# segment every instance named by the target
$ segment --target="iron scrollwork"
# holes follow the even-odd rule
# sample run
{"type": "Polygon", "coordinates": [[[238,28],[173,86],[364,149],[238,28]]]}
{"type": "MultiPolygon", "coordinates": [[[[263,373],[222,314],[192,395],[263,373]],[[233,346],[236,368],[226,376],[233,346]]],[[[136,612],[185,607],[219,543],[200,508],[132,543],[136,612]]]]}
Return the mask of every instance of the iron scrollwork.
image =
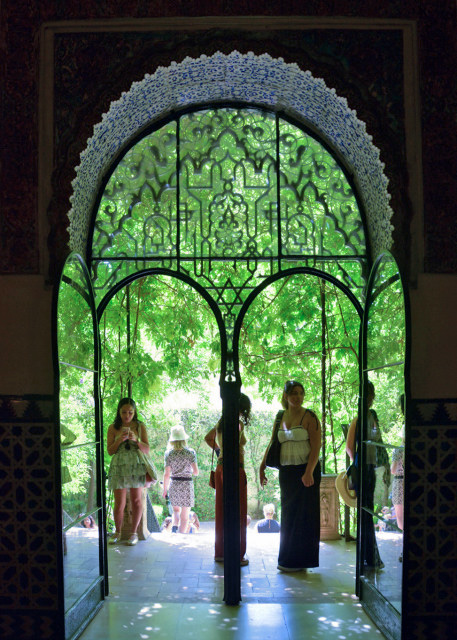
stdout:
{"type": "MultiPolygon", "coordinates": [[[[233,327],[239,310],[252,289],[274,273],[293,266],[313,266],[338,278],[361,300],[366,281],[366,249],[362,218],[355,196],[344,172],[330,152],[317,140],[297,126],[271,112],[259,109],[230,107],[201,110],[184,114],[158,128],[138,141],[117,164],[105,188],[95,220],[92,257],[94,288],[99,300],[119,281],[142,268],[167,265],[173,270],[188,274],[209,292],[219,306],[226,322],[229,353],[232,348],[233,327]]],[[[227,372],[230,380],[233,373],[228,362],[227,372]]]]}

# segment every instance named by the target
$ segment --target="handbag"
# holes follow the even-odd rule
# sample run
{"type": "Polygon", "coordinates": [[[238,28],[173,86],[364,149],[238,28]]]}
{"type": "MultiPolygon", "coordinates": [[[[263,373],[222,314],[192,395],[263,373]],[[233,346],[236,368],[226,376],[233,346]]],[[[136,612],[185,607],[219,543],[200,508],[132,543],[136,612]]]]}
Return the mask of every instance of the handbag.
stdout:
{"type": "MultiPolygon", "coordinates": [[[[154,464],[152,460],[148,454],[145,454],[138,446],[137,453],[138,457],[140,461],[145,467],[145,487],[149,488],[151,486],[157,483],[158,479],[158,475],[154,464]]],[[[140,423],[138,429],[140,438],[141,440],[142,423],[140,423]]]]}
{"type": "Polygon", "coordinates": [[[145,486],[149,488],[152,484],[153,485],[157,483],[157,472],[155,468],[154,464],[152,460],[149,456],[139,449],[138,449],[137,453],[140,461],[144,465],[145,469],[145,486]]]}
{"type": "Polygon", "coordinates": [[[359,475],[358,469],[355,463],[351,463],[347,469],[346,474],[348,482],[348,489],[357,492],[358,489],[359,475]]]}
{"type": "Polygon", "coordinates": [[[211,468],[209,482],[209,486],[213,488],[214,489],[216,488],[215,479],[215,472],[213,468],[214,455],[216,442],[216,435],[215,433],[213,452],[212,450],[212,455],[211,468]]]}
{"type": "Polygon", "coordinates": [[[280,456],[281,444],[278,439],[277,436],[279,429],[280,424],[284,411],[279,411],[276,417],[275,421],[273,434],[270,443],[267,453],[265,461],[265,465],[270,468],[279,469],[280,465],[280,456]]]}
{"type": "Polygon", "coordinates": [[[215,472],[216,471],[212,470],[210,472],[209,486],[214,489],[216,488],[215,481],[215,472]]]}
{"type": "Polygon", "coordinates": [[[376,446],[376,467],[383,467],[390,468],[390,462],[388,452],[384,445],[383,444],[376,446]]]}

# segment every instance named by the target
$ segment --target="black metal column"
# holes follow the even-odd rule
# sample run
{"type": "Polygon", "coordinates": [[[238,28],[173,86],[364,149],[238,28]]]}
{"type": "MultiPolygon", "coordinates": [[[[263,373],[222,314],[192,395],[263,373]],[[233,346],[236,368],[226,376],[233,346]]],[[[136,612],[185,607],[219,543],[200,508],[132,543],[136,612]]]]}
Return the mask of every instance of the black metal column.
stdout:
{"type": "Polygon", "coordinates": [[[240,386],[239,382],[222,382],[221,387],[221,394],[223,402],[223,487],[224,509],[224,600],[227,605],[238,605],[241,599],[240,578],[240,518],[239,495],[239,408],[240,386]]]}

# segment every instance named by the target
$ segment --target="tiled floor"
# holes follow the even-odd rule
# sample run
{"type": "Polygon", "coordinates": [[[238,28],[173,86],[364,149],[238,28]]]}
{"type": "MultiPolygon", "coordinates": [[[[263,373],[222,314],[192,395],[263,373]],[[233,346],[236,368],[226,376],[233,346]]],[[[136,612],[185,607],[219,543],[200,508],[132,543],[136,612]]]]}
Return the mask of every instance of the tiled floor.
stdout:
{"type": "Polygon", "coordinates": [[[110,594],[100,611],[81,636],[82,640],[128,639],[148,640],[154,638],[181,639],[258,639],[279,638],[283,640],[308,639],[343,640],[384,638],[363,610],[354,593],[355,544],[342,541],[322,542],[320,553],[321,566],[306,573],[282,574],[276,570],[279,534],[256,534],[252,524],[248,532],[249,566],[241,568],[242,603],[238,606],[226,606],[223,602],[223,566],[213,562],[214,533],[212,523],[204,523],[200,532],[194,535],[156,534],[132,548],[124,545],[109,547],[110,594]]]}

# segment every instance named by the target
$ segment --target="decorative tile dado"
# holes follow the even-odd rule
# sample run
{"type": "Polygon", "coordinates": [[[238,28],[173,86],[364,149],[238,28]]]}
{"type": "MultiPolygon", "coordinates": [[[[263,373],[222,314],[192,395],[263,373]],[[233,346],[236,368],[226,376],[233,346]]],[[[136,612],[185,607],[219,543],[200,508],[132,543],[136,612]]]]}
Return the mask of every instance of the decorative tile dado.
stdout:
{"type": "Polygon", "coordinates": [[[413,400],[411,416],[408,486],[408,511],[407,556],[405,582],[408,586],[404,615],[413,621],[417,632],[411,637],[450,637],[446,635],[436,635],[436,628],[431,636],[426,635],[425,630],[428,626],[427,619],[442,619],[443,629],[448,628],[445,617],[455,612],[457,553],[457,447],[457,398],[413,400]]]}
{"type": "Polygon", "coordinates": [[[435,617],[426,618],[415,620],[414,624],[409,624],[407,628],[408,630],[404,638],[408,640],[447,640],[455,637],[455,633],[456,629],[455,624],[455,616],[439,617],[435,616],[435,617]]]}
{"type": "Polygon", "coordinates": [[[442,426],[451,425],[457,425],[457,399],[454,398],[450,399],[436,399],[414,400],[411,403],[411,416],[410,423],[417,426],[438,425],[442,426]]]}
{"type": "Polygon", "coordinates": [[[2,497],[0,508],[0,519],[2,526],[0,541],[0,580],[2,587],[1,609],[55,609],[57,605],[57,565],[55,475],[54,423],[51,418],[53,411],[53,400],[51,396],[38,396],[0,396],[0,490],[2,497]]]}
{"type": "Polygon", "coordinates": [[[0,424],[5,422],[40,423],[52,422],[54,401],[52,396],[42,395],[26,395],[22,396],[12,395],[0,395],[0,424]]]}
{"type": "Polygon", "coordinates": [[[63,638],[64,636],[59,620],[56,616],[54,611],[41,611],[39,612],[2,612],[0,620],[0,637],[5,640],[13,639],[16,640],[42,640],[63,638]]]}

